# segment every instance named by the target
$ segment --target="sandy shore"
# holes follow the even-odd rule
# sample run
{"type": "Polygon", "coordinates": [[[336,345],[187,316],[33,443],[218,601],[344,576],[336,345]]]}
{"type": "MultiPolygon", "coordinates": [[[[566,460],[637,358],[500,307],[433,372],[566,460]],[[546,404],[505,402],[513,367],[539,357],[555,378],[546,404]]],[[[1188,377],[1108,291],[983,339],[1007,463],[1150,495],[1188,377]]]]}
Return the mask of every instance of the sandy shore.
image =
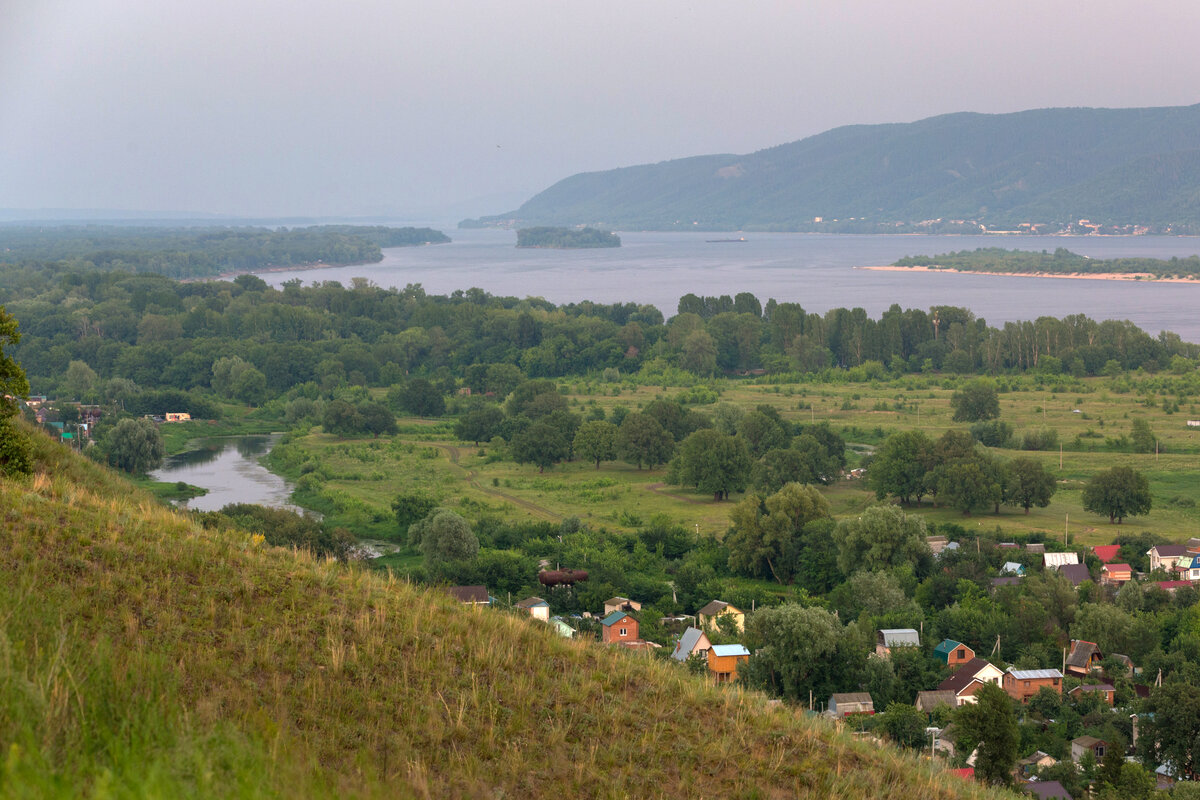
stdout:
{"type": "Polygon", "coordinates": [[[932,272],[1009,277],[1057,278],[1095,280],[1156,282],[1157,283],[1200,283],[1200,278],[1159,278],[1150,273],[1057,273],[1035,272],[1006,272],[963,270],[951,268],[937,268],[925,266],[911,266],[882,265],[854,267],[858,269],[886,271],[932,272]]]}

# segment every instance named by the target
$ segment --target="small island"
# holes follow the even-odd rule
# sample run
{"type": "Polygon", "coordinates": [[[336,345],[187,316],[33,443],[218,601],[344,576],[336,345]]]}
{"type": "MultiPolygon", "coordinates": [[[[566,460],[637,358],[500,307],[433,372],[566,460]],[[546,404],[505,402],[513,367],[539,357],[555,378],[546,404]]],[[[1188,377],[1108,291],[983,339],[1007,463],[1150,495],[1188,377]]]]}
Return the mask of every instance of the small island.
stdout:
{"type": "Polygon", "coordinates": [[[600,248],[621,247],[621,241],[617,234],[587,227],[581,228],[553,227],[544,226],[519,229],[517,233],[517,248],[545,248],[568,249],[600,248]]]}
{"type": "Polygon", "coordinates": [[[887,267],[870,267],[870,269],[962,272],[1029,277],[1056,277],[1122,280],[1150,280],[1184,282],[1200,282],[1200,255],[1166,260],[1147,258],[1093,259],[1058,247],[1053,253],[989,248],[980,248],[973,251],[967,250],[932,256],[908,256],[887,267]]]}

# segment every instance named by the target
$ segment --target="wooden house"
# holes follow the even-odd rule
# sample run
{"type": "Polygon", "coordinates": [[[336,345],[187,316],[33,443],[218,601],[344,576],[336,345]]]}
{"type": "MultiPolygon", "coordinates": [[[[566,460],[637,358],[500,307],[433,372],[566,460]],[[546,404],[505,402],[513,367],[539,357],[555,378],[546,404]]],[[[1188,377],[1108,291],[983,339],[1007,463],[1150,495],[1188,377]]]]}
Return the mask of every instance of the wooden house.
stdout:
{"type": "Polygon", "coordinates": [[[975,651],[967,645],[946,638],[934,650],[934,656],[954,670],[975,658],[975,651]]]}
{"type": "Polygon", "coordinates": [[[693,655],[707,656],[708,651],[712,646],[705,632],[697,628],[689,627],[680,638],[672,654],[673,659],[682,662],[693,655]]]}
{"type": "Polygon", "coordinates": [[[1193,583],[1200,582],[1200,557],[1189,555],[1185,555],[1178,560],[1172,571],[1176,578],[1180,580],[1185,580],[1193,583]]]}
{"type": "Polygon", "coordinates": [[[926,713],[930,713],[939,705],[946,705],[952,708],[958,707],[958,699],[953,691],[943,690],[933,690],[931,691],[919,691],[914,704],[918,711],[926,713]]]}
{"type": "Polygon", "coordinates": [[[639,622],[627,612],[615,611],[605,617],[601,622],[602,642],[607,643],[617,643],[639,641],[639,622]]]}
{"type": "Polygon", "coordinates": [[[877,631],[877,639],[875,651],[876,655],[884,658],[889,657],[892,649],[896,647],[920,647],[920,635],[916,629],[907,628],[905,629],[881,629],[877,631]]]}
{"type": "Polygon", "coordinates": [[[1025,704],[1044,687],[1053,690],[1057,695],[1062,693],[1063,674],[1056,669],[1018,670],[1010,669],[1003,675],[1003,687],[1010,697],[1025,704]]]}
{"type": "Polygon", "coordinates": [[[1107,745],[1105,741],[1091,736],[1081,736],[1071,741],[1071,759],[1078,765],[1087,752],[1091,752],[1097,764],[1102,761],[1107,751],[1107,745]]]}
{"type": "Polygon", "coordinates": [[[1067,564],[1059,567],[1057,571],[1071,582],[1073,586],[1077,587],[1084,582],[1092,580],[1090,572],[1086,564],[1067,564]]]}
{"type": "Polygon", "coordinates": [[[958,706],[975,702],[974,694],[985,684],[990,683],[1002,687],[1004,674],[1000,669],[983,659],[977,657],[963,665],[951,676],[938,685],[937,689],[954,693],[958,706]]]}
{"type": "Polygon", "coordinates": [[[1072,640],[1069,653],[1066,659],[1066,673],[1078,676],[1086,676],[1094,669],[1099,669],[1104,656],[1097,644],[1083,640],[1072,640]]]}
{"type": "Polygon", "coordinates": [[[1057,569],[1069,564],[1079,564],[1078,554],[1073,552],[1047,552],[1043,554],[1043,562],[1044,568],[1048,570],[1057,569]]]}
{"type": "Polygon", "coordinates": [[[550,620],[550,608],[547,601],[539,597],[531,597],[516,603],[516,608],[527,613],[532,617],[547,622],[550,620]]]}
{"type": "Polygon", "coordinates": [[[1085,684],[1077,687],[1071,690],[1068,694],[1075,696],[1090,693],[1098,693],[1102,695],[1106,703],[1110,707],[1114,705],[1115,699],[1115,687],[1110,684],[1085,684]]]}
{"type": "Polygon", "coordinates": [[[640,602],[623,597],[614,597],[604,602],[604,615],[606,616],[616,611],[631,612],[640,611],[642,606],[640,602]]]}
{"type": "Polygon", "coordinates": [[[1101,576],[1100,580],[1102,585],[1112,585],[1119,586],[1132,580],[1132,569],[1130,565],[1125,563],[1105,563],[1101,569],[1101,576]]]}
{"type": "Polygon", "coordinates": [[[714,645],[709,648],[707,656],[709,672],[717,683],[730,682],[736,680],[738,664],[749,660],[750,652],[742,644],[731,644],[729,645],[714,645]]]}
{"type": "Polygon", "coordinates": [[[698,610],[697,615],[700,627],[706,629],[711,629],[716,626],[718,617],[728,616],[733,619],[739,632],[744,631],[745,621],[745,613],[730,604],[719,600],[714,600],[698,610]]]}
{"type": "Polygon", "coordinates": [[[855,693],[835,693],[830,696],[826,713],[831,717],[839,718],[855,714],[862,714],[873,715],[875,712],[871,695],[865,692],[855,693]]]}

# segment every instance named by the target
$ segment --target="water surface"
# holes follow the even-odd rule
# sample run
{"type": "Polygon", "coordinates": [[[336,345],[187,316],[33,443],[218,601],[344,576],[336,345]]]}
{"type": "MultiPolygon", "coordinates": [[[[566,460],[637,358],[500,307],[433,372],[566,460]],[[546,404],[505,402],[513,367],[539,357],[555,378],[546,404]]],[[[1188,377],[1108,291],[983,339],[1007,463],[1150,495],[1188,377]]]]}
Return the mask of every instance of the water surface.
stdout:
{"type": "Polygon", "coordinates": [[[280,434],[209,438],[192,441],[188,451],[166,458],[161,468],[150,473],[155,480],[169,482],[181,481],[208,489],[208,493],[183,503],[186,508],[212,512],[233,503],[247,503],[287,509],[299,512],[303,510],[289,502],[292,486],[281,477],[270,472],[259,462],[281,438],[280,434]]]}

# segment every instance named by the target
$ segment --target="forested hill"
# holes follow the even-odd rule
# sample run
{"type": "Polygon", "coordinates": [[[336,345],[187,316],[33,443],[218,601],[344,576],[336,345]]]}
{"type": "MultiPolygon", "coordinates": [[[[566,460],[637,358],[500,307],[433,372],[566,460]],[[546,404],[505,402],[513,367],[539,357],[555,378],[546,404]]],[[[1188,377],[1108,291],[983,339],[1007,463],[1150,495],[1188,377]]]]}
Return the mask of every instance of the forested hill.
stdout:
{"type": "Polygon", "coordinates": [[[996,115],[960,112],[911,123],[849,126],[747,155],[709,155],[571,176],[535,196],[517,210],[461,224],[565,225],[594,224],[627,229],[784,230],[881,231],[1015,229],[1022,223],[1044,224],[1047,230],[1069,230],[1083,219],[1095,224],[1180,232],[1200,230],[1200,107],[1196,106],[1131,109],[1060,108],[996,115]]]}
{"type": "Polygon", "coordinates": [[[137,227],[93,225],[65,226],[0,226],[0,262],[62,261],[77,269],[97,269],[159,274],[175,278],[210,277],[226,273],[317,264],[333,265],[371,263],[382,260],[381,248],[445,243],[451,240],[441,232],[428,228],[338,225],[270,229],[255,227],[137,227]]]}

